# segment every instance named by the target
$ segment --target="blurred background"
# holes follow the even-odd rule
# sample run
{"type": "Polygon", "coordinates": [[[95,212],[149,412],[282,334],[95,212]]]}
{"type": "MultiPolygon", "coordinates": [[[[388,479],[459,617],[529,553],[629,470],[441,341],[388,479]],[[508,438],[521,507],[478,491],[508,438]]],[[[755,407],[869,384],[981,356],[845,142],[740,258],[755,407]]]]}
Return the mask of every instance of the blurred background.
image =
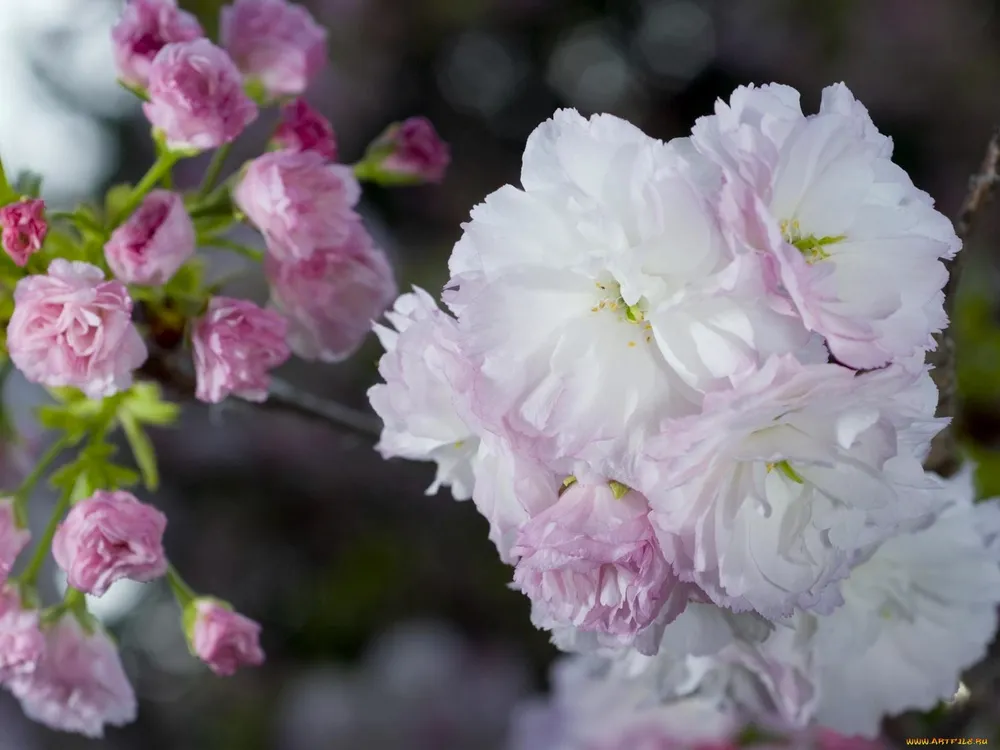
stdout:
{"type": "MultiPolygon", "coordinates": [[[[142,703],[137,724],[110,734],[104,747],[133,750],[501,750],[511,706],[545,687],[545,670],[556,653],[529,623],[527,601],[507,587],[511,573],[499,561],[473,506],[423,494],[433,475],[431,466],[380,460],[369,442],[293,416],[188,406],[181,428],[157,436],[164,487],[156,499],[169,516],[168,552],[194,588],[222,596],[263,624],[267,665],[230,679],[213,679],[187,653],[167,587],[120,584],[95,606],[117,636],[142,703]]],[[[389,121],[426,114],[452,147],[453,164],[442,187],[366,191],[362,210],[373,232],[394,258],[401,289],[417,283],[436,293],[446,278],[446,258],[472,206],[504,183],[516,183],[525,137],[559,106],[618,114],[659,138],[679,136],[739,83],[779,81],[801,89],[806,111],[816,108],[822,86],[843,80],[869,108],[878,127],[895,139],[897,161],[953,215],[1000,114],[1000,2],[993,0],[316,0],[306,3],[330,31],[331,64],[307,97],[336,127],[343,160],[352,163],[389,121]]],[[[42,174],[49,203],[68,205],[143,174],[152,160],[148,130],[134,99],[116,85],[108,33],[122,6],[116,0],[0,0],[0,152],[10,174],[26,168],[42,174]]],[[[1000,319],[997,257],[1000,207],[980,216],[959,311],[960,383],[965,402],[960,424],[980,462],[980,489],[1000,496],[1000,319]]],[[[289,364],[284,374],[303,388],[364,409],[380,351],[374,339],[348,363],[336,366],[289,364]]],[[[70,749],[98,744],[31,726],[5,694],[0,697],[0,750],[70,749]]],[[[264,116],[236,145],[232,165],[260,153],[274,118],[264,116]]],[[[219,0],[180,0],[214,34],[219,0]]],[[[263,281],[250,270],[237,281],[238,293],[264,300],[263,281]]],[[[25,413],[38,394],[17,384],[7,395],[25,413]]],[[[195,185],[205,162],[184,162],[178,180],[195,185]]]]}

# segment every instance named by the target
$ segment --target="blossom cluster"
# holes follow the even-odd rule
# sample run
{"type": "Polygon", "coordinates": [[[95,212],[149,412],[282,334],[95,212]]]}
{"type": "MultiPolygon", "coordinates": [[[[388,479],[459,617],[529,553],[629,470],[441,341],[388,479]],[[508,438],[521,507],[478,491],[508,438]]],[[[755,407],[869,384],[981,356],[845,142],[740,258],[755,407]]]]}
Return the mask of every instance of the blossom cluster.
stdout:
{"type": "Polygon", "coordinates": [[[155,453],[145,428],[172,423],[179,410],[162,398],[156,379],[209,404],[231,396],[258,402],[268,398],[274,370],[292,356],[334,363],[355,352],[397,294],[393,269],[366,229],[358,210],[363,180],[392,186],[439,182],[449,161],[448,147],[423,117],[389,125],[355,165],[342,164],[332,124],[301,97],[327,63],[326,32],[303,7],[281,0],[237,0],[222,9],[219,43],[208,38],[198,20],[171,0],[129,0],[110,35],[121,83],[141,98],[158,159],[137,184],[113,187],[102,203],[49,213],[33,179],[9,183],[0,168],[0,303],[4,360],[29,381],[46,388],[56,403],[42,407],[38,417],[54,441],[17,488],[0,494],[0,684],[20,700],[27,715],[54,728],[94,737],[136,718],[136,699],[112,639],[87,609],[86,595],[101,597],[119,579],[146,582],[166,578],[182,611],[179,619],[193,654],[220,676],[264,661],[259,625],[221,599],[197,594],[172,566],[164,547],[167,517],[127,489],[141,481],[153,491],[158,481],[155,453]],[[221,295],[222,282],[206,282],[198,249],[236,250],[256,262],[270,283],[268,305],[221,295]],[[267,107],[280,108],[280,122],[263,152],[220,181],[230,146],[267,107]],[[34,541],[27,527],[27,508],[36,487],[60,458],[67,459],[48,479],[61,494],[44,532],[34,541]],[[44,606],[36,582],[49,552],[67,579],[64,600],[44,606]],[[180,160],[215,151],[200,186],[187,190],[174,187],[173,168],[180,160]],[[242,221],[259,231],[265,252],[232,241],[227,233],[242,221]],[[110,435],[121,428],[139,472],[115,462],[110,435]]]}
{"type": "MultiPolygon", "coordinates": [[[[690,136],[663,143],[617,117],[561,110],[534,131],[524,149],[520,187],[503,186],[475,208],[451,256],[442,307],[422,288],[401,296],[376,331],[386,351],[369,401],[385,422],[379,447],[383,456],[435,462],[438,472],[429,493],[448,486],[457,500],[473,499],[503,560],[513,566],[513,585],[531,599],[533,623],[551,632],[554,644],[600,665],[592,676],[609,695],[630,696],[654,717],[683,698],[787,732],[818,725],[845,735],[877,736],[883,717],[911,709],[929,709],[955,693],[961,671],[981,658],[996,629],[1000,587],[997,503],[974,504],[970,476],[947,481],[921,467],[931,440],[947,423],[934,417],[938,394],[924,357],[947,322],[943,306],[946,265],[961,247],[952,225],[892,159],[892,145],[843,83],[825,88],[818,114],[804,115],[795,89],[775,84],[741,87],[695,124],[690,136]]],[[[601,723],[581,723],[566,750],[645,746],[623,740],[639,718],[625,711],[620,722],[601,701],[581,710],[601,723]]]]}

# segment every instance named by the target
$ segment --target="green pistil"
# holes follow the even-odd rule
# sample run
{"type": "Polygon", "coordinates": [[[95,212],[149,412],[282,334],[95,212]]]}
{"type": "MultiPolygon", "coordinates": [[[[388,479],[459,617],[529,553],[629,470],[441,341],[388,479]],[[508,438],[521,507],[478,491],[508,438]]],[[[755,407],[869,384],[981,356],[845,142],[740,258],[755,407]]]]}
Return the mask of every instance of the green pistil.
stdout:
{"type": "Polygon", "coordinates": [[[809,263],[814,263],[818,261],[827,259],[831,256],[824,248],[829,245],[837,243],[846,239],[843,235],[838,236],[817,238],[812,235],[795,239],[790,243],[799,250],[806,258],[809,263]]]}
{"type": "Polygon", "coordinates": [[[798,484],[803,484],[805,481],[803,477],[791,467],[787,460],[783,460],[783,461],[766,464],[768,473],[769,472],[776,469],[793,481],[798,484]]]}

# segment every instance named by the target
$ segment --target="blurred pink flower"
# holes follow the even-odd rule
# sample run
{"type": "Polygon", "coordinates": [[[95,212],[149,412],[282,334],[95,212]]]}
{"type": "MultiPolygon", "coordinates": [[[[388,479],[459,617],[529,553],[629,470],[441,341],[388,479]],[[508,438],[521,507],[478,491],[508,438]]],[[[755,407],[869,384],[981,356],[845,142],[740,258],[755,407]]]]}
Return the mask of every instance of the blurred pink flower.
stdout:
{"type": "Polygon", "coordinates": [[[293,352],[303,359],[330,362],[341,361],[353,353],[371,331],[372,322],[381,316],[398,294],[392,269],[384,253],[376,247],[360,222],[354,222],[346,242],[333,247],[321,248],[306,260],[281,262],[269,254],[265,260],[265,270],[271,286],[271,300],[274,307],[286,317],[289,323],[288,342],[293,352]]]}
{"type": "Polygon", "coordinates": [[[232,676],[240,666],[260,666],[266,658],[259,644],[260,625],[252,620],[233,611],[218,601],[203,597],[192,603],[195,617],[188,636],[195,655],[207,664],[214,673],[221,676],[232,676]]]}
{"type": "Polygon", "coordinates": [[[169,43],[190,41],[205,36],[197,19],[189,13],[178,8],[175,0],[132,0],[125,5],[121,17],[112,29],[111,33],[114,49],[114,56],[121,80],[132,86],[145,87],[148,82],[150,66],[157,53],[169,43]]]}
{"type": "Polygon", "coordinates": [[[284,318],[276,312],[262,309],[252,302],[225,297],[213,297],[206,312],[195,325],[192,336],[197,382],[196,398],[207,403],[218,403],[231,394],[253,401],[262,401],[266,399],[270,381],[269,371],[287,360],[291,353],[285,341],[288,326],[284,318]]]}
{"type": "Polygon", "coordinates": [[[318,24],[303,6],[280,0],[235,0],[234,4],[221,8],[221,42],[247,77],[260,83],[271,97],[294,96],[304,92],[309,83],[324,66],[327,59],[326,30],[318,24]]]}
{"type": "Polygon", "coordinates": [[[125,578],[141,582],[153,580],[165,574],[168,562],[161,542],[167,523],[166,517],[155,507],[140,502],[129,491],[99,491],[72,507],[53,538],[52,551],[55,561],[67,574],[69,586],[96,596],[102,596],[115,581],[125,578]]]}
{"type": "Polygon", "coordinates": [[[39,613],[35,610],[23,609],[19,595],[11,588],[1,588],[0,593],[0,682],[5,683],[19,676],[33,673],[44,652],[45,646],[45,638],[39,628],[39,613]]]}
{"type": "Polygon", "coordinates": [[[412,117],[403,122],[390,125],[369,148],[370,157],[377,162],[377,168],[380,173],[404,181],[440,183],[451,160],[449,146],[442,140],[429,120],[423,117],[412,117]]]}
{"type": "Polygon", "coordinates": [[[123,225],[115,229],[105,247],[105,256],[111,270],[118,279],[128,284],[161,285],[167,282],[184,262],[194,254],[196,241],[194,225],[184,206],[183,199],[179,194],[165,190],[154,190],[146,197],[141,205],[123,225]]]}
{"type": "Polygon", "coordinates": [[[146,347],[131,321],[132,301],[125,286],[119,281],[105,281],[102,270],[90,264],[57,258],[50,265],[46,275],[29,276],[19,281],[14,291],[15,309],[8,327],[8,347],[12,361],[29,381],[51,387],[76,387],[92,398],[108,396],[131,386],[133,371],[146,360],[146,347]]]}
{"type": "Polygon", "coordinates": [[[94,633],[87,634],[72,615],[66,615],[47,630],[45,654],[32,674],[15,678],[8,683],[11,691],[20,701],[27,717],[57,730],[78,733],[91,738],[102,738],[105,725],[122,726],[135,720],[137,709],[136,698],[123,668],[115,645],[96,623],[94,633]]]}
{"type": "Polygon", "coordinates": [[[527,522],[520,530],[512,553],[519,558],[514,574],[515,585],[532,599],[535,624],[546,629],[571,627],[612,636],[623,644],[631,643],[638,634],[658,618],[672,590],[678,582],[658,546],[653,528],[648,518],[649,508],[645,497],[630,490],[619,498],[607,483],[595,484],[576,482],[565,491],[556,503],[527,522]]]}
{"type": "Polygon", "coordinates": [[[48,229],[47,222],[44,215],[45,205],[43,200],[26,198],[17,202],[0,207],[0,226],[2,226],[2,247],[18,266],[23,267],[30,256],[41,249],[48,229]]]}
{"type": "Polygon", "coordinates": [[[360,197],[360,188],[350,167],[327,164],[323,156],[313,151],[300,152],[278,151],[265,154],[251,161],[233,192],[234,199],[239,208],[264,235],[270,252],[280,260],[306,259],[320,248],[335,246],[346,241],[359,218],[354,209],[360,197]]]}
{"type": "Polygon", "coordinates": [[[0,585],[6,580],[18,556],[30,540],[30,532],[26,529],[19,527],[13,507],[14,499],[10,497],[2,497],[0,501],[0,585]]]}
{"type": "Polygon", "coordinates": [[[278,147],[292,151],[315,151],[329,161],[336,161],[338,153],[337,144],[332,126],[329,121],[313,108],[303,99],[299,98],[282,107],[282,118],[273,140],[278,147]]]}
{"type": "Polygon", "coordinates": [[[142,106],[145,114],[155,128],[163,133],[168,147],[175,150],[204,150],[218,147],[235,139],[258,114],[257,105],[244,93],[242,76],[226,53],[206,39],[198,39],[193,41],[169,44],[156,55],[150,68],[148,90],[150,100],[142,106]]]}

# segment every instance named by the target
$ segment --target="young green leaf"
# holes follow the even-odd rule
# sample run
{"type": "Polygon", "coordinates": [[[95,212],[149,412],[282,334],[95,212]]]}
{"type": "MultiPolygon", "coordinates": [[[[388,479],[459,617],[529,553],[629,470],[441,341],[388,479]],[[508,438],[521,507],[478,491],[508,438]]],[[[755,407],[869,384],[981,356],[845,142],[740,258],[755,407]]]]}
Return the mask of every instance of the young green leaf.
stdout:
{"type": "Polygon", "coordinates": [[[158,488],[159,478],[154,446],[133,412],[122,408],[119,413],[119,419],[136,462],[139,467],[145,488],[153,492],[158,488]]]}

